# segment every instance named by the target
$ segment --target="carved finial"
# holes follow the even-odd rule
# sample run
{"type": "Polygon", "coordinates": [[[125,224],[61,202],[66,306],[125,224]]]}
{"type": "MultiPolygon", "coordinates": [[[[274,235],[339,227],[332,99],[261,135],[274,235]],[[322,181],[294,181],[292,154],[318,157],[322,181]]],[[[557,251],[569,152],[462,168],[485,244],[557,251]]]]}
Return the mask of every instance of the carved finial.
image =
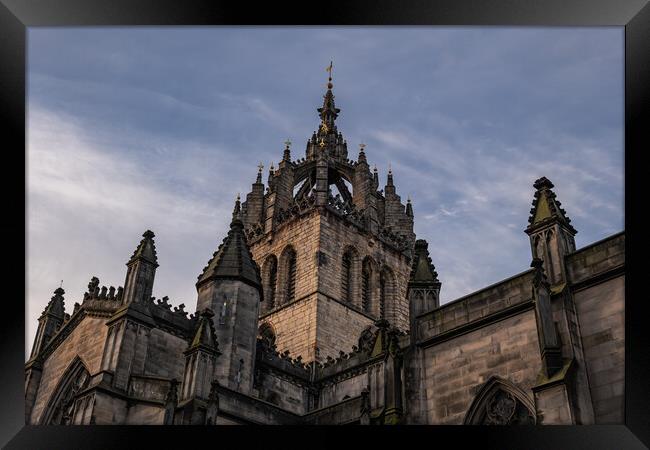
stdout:
{"type": "Polygon", "coordinates": [[[392,175],[392,166],[390,162],[388,165],[388,175],[392,175]]]}
{"type": "Polygon", "coordinates": [[[291,142],[288,138],[286,142],[285,140],[285,147],[283,155],[283,161],[290,161],[291,159],[290,152],[290,148],[291,142]]]}
{"type": "Polygon", "coordinates": [[[375,174],[378,173],[378,169],[376,165],[376,163],[373,168],[373,171],[375,174]]]}
{"type": "Polygon", "coordinates": [[[360,149],[360,153],[363,153],[365,150],[366,144],[364,143],[360,143],[359,145],[360,149]]]}
{"type": "Polygon", "coordinates": [[[260,162],[257,167],[258,167],[258,173],[260,173],[261,174],[263,170],[264,166],[262,162],[260,162]]]}
{"type": "Polygon", "coordinates": [[[333,86],[332,81],[333,62],[331,61],[329,66],[326,69],[326,70],[329,74],[327,87],[329,88],[327,89],[332,89],[333,86]]]}

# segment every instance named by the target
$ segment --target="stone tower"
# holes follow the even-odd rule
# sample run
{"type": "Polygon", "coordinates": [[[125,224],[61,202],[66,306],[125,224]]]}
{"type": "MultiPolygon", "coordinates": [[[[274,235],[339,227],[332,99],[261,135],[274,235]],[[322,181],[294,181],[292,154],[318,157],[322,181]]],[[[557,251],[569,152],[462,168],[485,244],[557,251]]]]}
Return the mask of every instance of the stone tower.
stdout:
{"type": "MultiPolygon", "coordinates": [[[[229,232],[225,239],[201,274],[196,285],[198,293],[197,311],[211,310],[215,317],[210,316],[221,354],[215,368],[215,377],[221,385],[249,395],[253,387],[253,371],[256,351],[257,321],[260,306],[261,288],[259,270],[250,253],[246,243],[241,215],[241,203],[237,197],[229,232]]],[[[208,393],[209,383],[212,379],[210,374],[206,382],[204,395],[208,393]]]]}
{"type": "Polygon", "coordinates": [[[271,165],[266,193],[262,181],[261,169],[242,207],[242,217],[252,255],[261,270],[263,297],[261,304],[260,323],[265,335],[282,352],[287,351],[307,362],[333,356],[356,345],[363,330],[382,317],[404,332],[409,328],[409,306],[406,294],[414,242],[412,204],[404,205],[396,191],[392,171],[388,172],[387,185],[380,191],[377,171],[371,172],[362,143],[357,161],[349,159],[347,144],[335,123],[341,110],[336,107],[330,77],[322,106],[318,110],[320,122],[318,128],[307,141],[305,157],[293,161],[288,140],[276,171],[271,165]]]}

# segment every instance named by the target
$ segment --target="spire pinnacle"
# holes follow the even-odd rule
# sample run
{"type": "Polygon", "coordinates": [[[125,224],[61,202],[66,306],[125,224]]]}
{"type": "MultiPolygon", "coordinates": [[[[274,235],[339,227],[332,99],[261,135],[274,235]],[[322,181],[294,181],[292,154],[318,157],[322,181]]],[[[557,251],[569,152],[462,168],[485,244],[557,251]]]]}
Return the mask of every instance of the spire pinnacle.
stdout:
{"type": "Polygon", "coordinates": [[[42,314],[43,315],[51,315],[63,319],[65,314],[64,305],[64,297],[65,291],[60,287],[54,290],[54,295],[48,303],[42,314]]]}
{"type": "Polygon", "coordinates": [[[393,186],[393,174],[391,164],[389,163],[388,173],[387,178],[387,186],[393,186]]]}
{"type": "Polygon", "coordinates": [[[412,203],[410,195],[408,195],[407,200],[406,210],[406,214],[407,216],[412,218],[414,216],[413,211],[412,203]]]}
{"type": "Polygon", "coordinates": [[[536,190],[532,204],[528,221],[529,225],[525,231],[529,233],[541,226],[543,226],[551,221],[556,220],[564,225],[571,233],[575,234],[578,232],[570,225],[571,221],[565,210],[561,208],[561,203],[556,198],[556,194],[551,190],[554,186],[552,182],[545,177],[541,177],[534,182],[533,186],[536,190]]]}
{"type": "Polygon", "coordinates": [[[258,170],[256,182],[257,184],[261,184],[262,182],[262,173],[264,166],[261,161],[258,166],[258,170]]]}
{"type": "Polygon", "coordinates": [[[142,236],[143,238],[140,242],[134,253],[127,264],[127,265],[133,262],[138,259],[142,259],[149,262],[153,264],[157,267],[158,265],[157,260],[157,256],[155,246],[153,239],[156,235],[150,230],[146,230],[142,236]]]}
{"type": "Polygon", "coordinates": [[[231,227],[235,225],[236,224],[240,224],[241,226],[241,210],[240,193],[238,193],[236,198],[235,205],[233,211],[232,218],[231,227]]]}
{"type": "Polygon", "coordinates": [[[328,89],[332,89],[333,86],[332,81],[333,62],[331,61],[329,66],[326,69],[326,70],[329,74],[327,87],[328,89]]]}
{"type": "Polygon", "coordinates": [[[335,124],[335,120],[338,116],[340,109],[336,108],[334,101],[334,96],[332,92],[333,85],[332,82],[332,76],[333,64],[331,61],[330,64],[326,69],[329,74],[327,90],[324,96],[323,106],[317,109],[321,120],[318,133],[320,135],[327,135],[332,134],[337,135],[337,132],[335,124]]]}
{"type": "Polygon", "coordinates": [[[291,159],[290,154],[290,150],[291,142],[288,138],[285,142],[285,147],[283,157],[283,161],[290,161],[291,159]]]}

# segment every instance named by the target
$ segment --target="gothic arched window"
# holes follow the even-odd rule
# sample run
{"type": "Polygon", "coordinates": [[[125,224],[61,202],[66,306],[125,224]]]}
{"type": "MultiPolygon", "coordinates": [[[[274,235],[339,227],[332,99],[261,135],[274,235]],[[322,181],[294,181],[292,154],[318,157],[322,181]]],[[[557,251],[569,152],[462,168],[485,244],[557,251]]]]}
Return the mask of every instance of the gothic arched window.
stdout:
{"type": "Polygon", "coordinates": [[[351,255],[347,251],[343,256],[342,260],[341,277],[341,299],[346,302],[350,302],[351,300],[351,255]]]}
{"type": "Polygon", "coordinates": [[[267,256],[267,258],[263,266],[262,274],[263,278],[264,308],[267,311],[273,309],[275,305],[278,266],[277,259],[274,255],[267,256]]]}
{"type": "Polygon", "coordinates": [[[478,392],[467,413],[464,422],[466,424],[489,425],[534,425],[536,420],[534,404],[523,391],[508,381],[497,377],[491,377],[478,392]]]}
{"type": "Polygon", "coordinates": [[[77,357],[70,365],[61,378],[49,401],[41,420],[41,424],[54,425],[69,425],[73,423],[75,401],[78,393],[82,391],[88,384],[90,378],[89,373],[82,361],[77,357]]]}
{"type": "Polygon", "coordinates": [[[371,258],[365,257],[362,263],[361,290],[361,306],[363,311],[369,314],[372,314],[373,304],[373,266],[371,258]]]}
{"type": "Polygon", "coordinates": [[[280,261],[282,293],[281,299],[283,304],[295,300],[296,288],[297,255],[294,249],[290,246],[283,251],[280,261]]]}
{"type": "Polygon", "coordinates": [[[270,323],[263,323],[259,328],[258,333],[259,337],[268,347],[272,347],[275,343],[276,339],[276,335],[275,331],[273,327],[270,323]]]}
{"type": "Polygon", "coordinates": [[[354,304],[358,307],[359,306],[357,298],[358,286],[357,280],[359,276],[358,271],[358,255],[356,251],[353,247],[348,247],[343,254],[341,268],[341,300],[345,302],[354,304]]]}
{"type": "Polygon", "coordinates": [[[394,277],[392,271],[385,266],[380,273],[379,282],[380,289],[379,308],[379,318],[388,318],[388,320],[394,319],[390,312],[394,310],[394,277]]]}

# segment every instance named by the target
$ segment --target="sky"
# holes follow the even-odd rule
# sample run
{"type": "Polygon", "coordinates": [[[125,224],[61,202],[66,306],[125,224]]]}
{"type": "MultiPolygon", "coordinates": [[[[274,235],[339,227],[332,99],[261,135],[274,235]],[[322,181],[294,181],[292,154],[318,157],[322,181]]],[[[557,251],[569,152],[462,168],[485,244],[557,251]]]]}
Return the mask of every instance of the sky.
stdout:
{"type": "Polygon", "coordinates": [[[528,269],[531,258],[529,239],[525,232],[536,179],[546,175],[577,231],[576,246],[580,248],[624,229],[623,28],[403,27],[106,27],[98,28],[28,28],[27,156],[26,353],[31,349],[39,315],[63,280],[67,313],[81,300],[92,275],[103,285],[123,286],[127,262],[146,229],[154,230],[159,263],[153,293],[193,312],[196,306],[195,280],[226,234],[235,197],[249,192],[261,161],[266,179],[271,161],[278,165],[286,139],[292,140],[292,157],[304,157],[306,142],[320,122],[316,110],[322,103],[329,62],[333,60],[333,91],[340,114],[336,124],[348,142],[349,156],[356,159],[359,143],[364,142],[369,163],[378,165],[381,189],[390,163],[399,195],[413,198],[416,237],[426,240],[442,286],[442,304],[528,269]]]}

